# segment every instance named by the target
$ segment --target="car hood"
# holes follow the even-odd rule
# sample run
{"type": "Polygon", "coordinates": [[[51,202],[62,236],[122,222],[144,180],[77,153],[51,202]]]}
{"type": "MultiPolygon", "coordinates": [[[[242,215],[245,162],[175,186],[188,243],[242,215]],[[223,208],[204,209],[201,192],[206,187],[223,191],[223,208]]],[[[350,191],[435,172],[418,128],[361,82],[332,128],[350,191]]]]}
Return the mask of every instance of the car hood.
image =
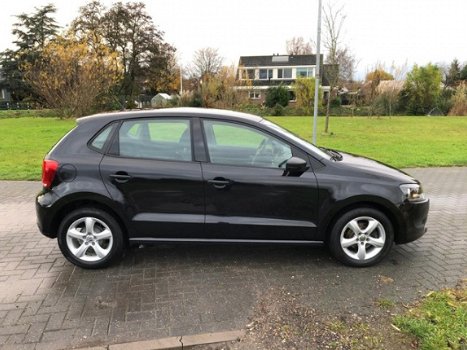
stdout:
{"type": "Polygon", "coordinates": [[[419,183],[418,181],[408,174],[396,168],[392,167],[388,165],[372,159],[352,154],[338,151],[342,156],[342,160],[335,162],[341,166],[361,171],[370,176],[382,179],[387,179],[389,178],[397,182],[404,183],[419,183]]]}

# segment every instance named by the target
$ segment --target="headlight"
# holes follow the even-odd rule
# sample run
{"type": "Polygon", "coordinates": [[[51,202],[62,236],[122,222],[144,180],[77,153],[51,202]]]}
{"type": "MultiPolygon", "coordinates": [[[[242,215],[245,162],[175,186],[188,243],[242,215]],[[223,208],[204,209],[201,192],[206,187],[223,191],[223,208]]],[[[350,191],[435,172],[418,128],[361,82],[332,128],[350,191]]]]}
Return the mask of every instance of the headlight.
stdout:
{"type": "Polygon", "coordinates": [[[421,201],[425,199],[425,195],[421,186],[417,184],[403,184],[399,186],[403,194],[403,198],[404,200],[413,201],[421,201]]]}

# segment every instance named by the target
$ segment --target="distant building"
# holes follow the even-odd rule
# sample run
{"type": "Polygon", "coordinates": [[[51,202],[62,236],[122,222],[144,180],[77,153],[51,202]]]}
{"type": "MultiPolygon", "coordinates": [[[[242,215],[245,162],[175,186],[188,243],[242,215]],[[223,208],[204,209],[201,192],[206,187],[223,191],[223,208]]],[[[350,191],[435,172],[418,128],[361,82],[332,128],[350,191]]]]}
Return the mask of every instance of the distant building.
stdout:
{"type": "MultiPolygon", "coordinates": [[[[271,56],[241,56],[239,62],[237,74],[238,85],[236,90],[244,90],[252,102],[263,103],[265,99],[266,91],[268,88],[281,85],[285,87],[289,90],[289,98],[292,102],[295,101],[295,95],[293,91],[293,84],[298,77],[316,77],[316,55],[273,55],[271,56]]],[[[321,85],[326,98],[330,88],[326,73],[327,65],[322,65],[320,71],[321,85]]],[[[321,62],[323,62],[323,57],[321,54],[321,62]]]]}
{"type": "Polygon", "coordinates": [[[151,100],[151,107],[155,108],[159,108],[167,106],[170,101],[173,97],[169,95],[166,93],[158,93],[158,94],[154,96],[151,100]]]}

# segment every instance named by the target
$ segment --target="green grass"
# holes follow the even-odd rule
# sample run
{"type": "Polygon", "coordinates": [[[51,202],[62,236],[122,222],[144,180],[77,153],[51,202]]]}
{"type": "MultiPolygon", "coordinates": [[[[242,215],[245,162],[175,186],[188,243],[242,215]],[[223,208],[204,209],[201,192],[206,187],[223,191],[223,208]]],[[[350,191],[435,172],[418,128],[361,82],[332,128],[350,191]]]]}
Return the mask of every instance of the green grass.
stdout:
{"type": "Polygon", "coordinates": [[[26,117],[13,119],[9,118],[5,119],[0,119],[0,179],[21,180],[36,180],[40,179],[41,173],[42,160],[44,156],[61,137],[75,125],[75,120],[63,120],[48,118],[36,118],[26,117]]]}
{"type": "Polygon", "coordinates": [[[423,300],[405,315],[395,317],[395,325],[400,328],[403,332],[414,335],[419,341],[420,349],[425,350],[440,350],[457,349],[462,350],[467,348],[467,285],[456,289],[448,289],[429,293],[425,299],[423,300]]]}
{"type": "MultiPolygon", "coordinates": [[[[397,167],[456,166],[467,166],[467,117],[383,117],[379,118],[357,117],[332,117],[330,121],[330,134],[323,134],[324,118],[319,118],[318,145],[358,154],[373,158],[397,167]]],[[[33,118],[34,112],[28,111],[0,111],[0,179],[21,180],[36,180],[40,178],[42,159],[47,152],[63,135],[75,125],[75,120],[62,120],[51,118],[33,118]]],[[[306,139],[311,141],[312,127],[312,117],[271,117],[268,118],[306,139]]]]}
{"type": "MultiPolygon", "coordinates": [[[[318,125],[317,141],[318,145],[370,157],[396,167],[458,166],[467,166],[467,117],[414,117],[372,117],[330,117],[330,134],[323,134],[324,126],[324,118],[319,118],[318,125]]],[[[312,134],[312,117],[269,117],[268,119],[290,130],[306,140],[311,140],[312,134]]]]}

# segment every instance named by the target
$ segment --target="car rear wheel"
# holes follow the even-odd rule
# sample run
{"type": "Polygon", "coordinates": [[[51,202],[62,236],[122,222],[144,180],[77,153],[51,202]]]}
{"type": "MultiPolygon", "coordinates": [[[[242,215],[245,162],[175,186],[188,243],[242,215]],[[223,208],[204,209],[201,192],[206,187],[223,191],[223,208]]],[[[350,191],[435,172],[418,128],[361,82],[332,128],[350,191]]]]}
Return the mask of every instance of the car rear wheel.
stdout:
{"type": "Polygon", "coordinates": [[[65,217],[61,222],[58,234],[58,244],[63,254],[69,261],[78,266],[91,269],[104,267],[109,265],[116,258],[121,257],[123,249],[123,237],[121,228],[117,221],[105,211],[95,208],[84,208],[75,210],[65,217]]]}
{"type": "Polygon", "coordinates": [[[390,250],[393,244],[394,236],[393,228],[389,219],[381,211],[371,208],[358,208],[349,211],[337,219],[330,234],[329,243],[329,247],[333,255],[340,261],[347,265],[361,267],[371,266],[382,260],[390,250]]]}

